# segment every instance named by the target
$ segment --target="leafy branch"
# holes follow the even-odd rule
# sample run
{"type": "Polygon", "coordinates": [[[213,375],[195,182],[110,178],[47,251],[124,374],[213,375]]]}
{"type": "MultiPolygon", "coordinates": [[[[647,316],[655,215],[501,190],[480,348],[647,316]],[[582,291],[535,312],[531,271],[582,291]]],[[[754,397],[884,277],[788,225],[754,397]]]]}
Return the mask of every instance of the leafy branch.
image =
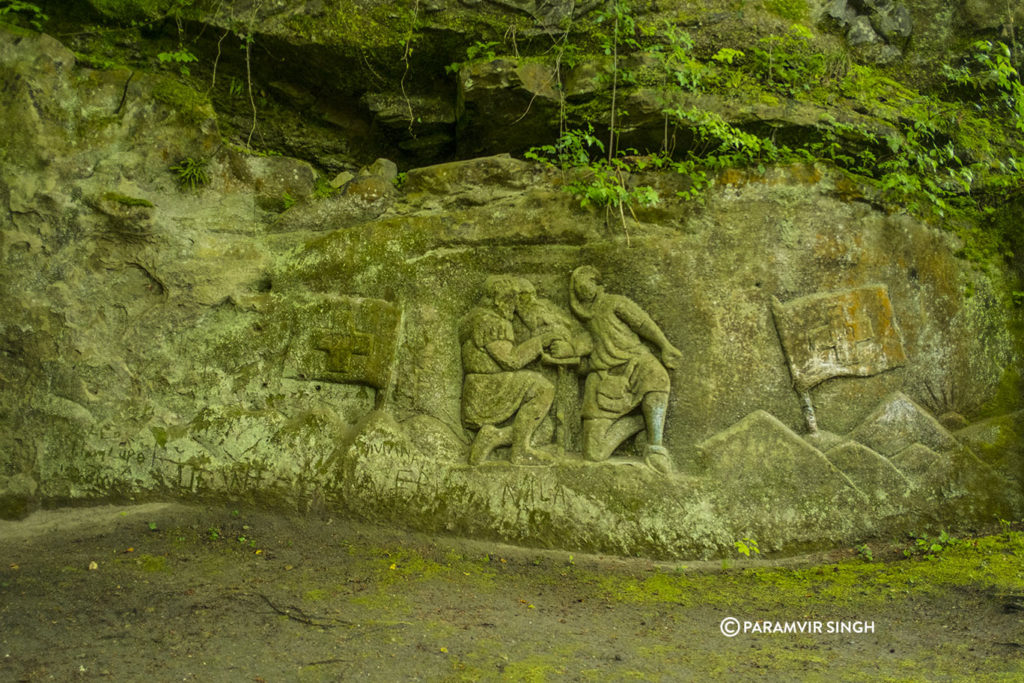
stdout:
{"type": "Polygon", "coordinates": [[[42,10],[38,5],[20,0],[0,0],[0,21],[8,21],[8,14],[11,18],[21,15],[37,31],[43,31],[42,25],[44,21],[48,21],[49,17],[42,10]]]}
{"type": "Polygon", "coordinates": [[[532,148],[525,153],[525,157],[572,174],[572,180],[566,184],[566,190],[576,198],[582,208],[593,206],[605,209],[606,225],[613,210],[618,214],[629,247],[630,242],[625,213],[627,208],[636,221],[633,205],[650,206],[659,203],[659,196],[651,186],[634,186],[629,181],[632,170],[642,170],[643,159],[637,156],[634,150],[619,151],[613,156],[605,157],[605,147],[595,134],[591,124],[585,129],[573,129],[564,131],[555,144],[532,148]]]}

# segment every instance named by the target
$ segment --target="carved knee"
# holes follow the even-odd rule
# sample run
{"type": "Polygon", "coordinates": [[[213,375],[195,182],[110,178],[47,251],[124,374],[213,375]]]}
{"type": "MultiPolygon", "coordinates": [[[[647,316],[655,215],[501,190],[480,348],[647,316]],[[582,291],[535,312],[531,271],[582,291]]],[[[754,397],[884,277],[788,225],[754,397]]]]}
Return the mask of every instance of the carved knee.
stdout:
{"type": "Polygon", "coordinates": [[[555,394],[555,387],[553,383],[538,373],[530,372],[531,381],[526,396],[526,402],[538,405],[543,405],[548,408],[553,402],[555,394]]]}

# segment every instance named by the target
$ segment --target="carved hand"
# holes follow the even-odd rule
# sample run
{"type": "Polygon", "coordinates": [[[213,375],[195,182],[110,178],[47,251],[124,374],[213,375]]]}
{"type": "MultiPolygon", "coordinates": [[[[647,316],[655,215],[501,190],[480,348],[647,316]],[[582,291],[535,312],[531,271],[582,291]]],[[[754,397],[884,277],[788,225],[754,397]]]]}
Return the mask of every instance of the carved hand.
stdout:
{"type": "Polygon", "coordinates": [[[562,335],[553,331],[549,331],[539,334],[543,347],[550,347],[554,343],[563,339],[562,335]]]}
{"type": "Polygon", "coordinates": [[[675,347],[669,344],[662,348],[662,361],[666,368],[671,369],[676,369],[682,359],[682,352],[675,347]]]}
{"type": "Polygon", "coordinates": [[[568,358],[574,355],[573,347],[569,342],[562,339],[556,339],[550,344],[549,351],[552,356],[556,358],[568,358]]]}

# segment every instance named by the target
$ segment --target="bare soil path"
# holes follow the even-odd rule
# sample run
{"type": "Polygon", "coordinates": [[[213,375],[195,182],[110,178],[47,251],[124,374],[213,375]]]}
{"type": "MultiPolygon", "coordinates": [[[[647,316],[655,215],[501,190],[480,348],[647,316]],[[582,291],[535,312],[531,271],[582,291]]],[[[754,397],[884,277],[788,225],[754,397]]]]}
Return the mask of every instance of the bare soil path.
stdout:
{"type": "Polygon", "coordinates": [[[494,543],[430,537],[335,520],[295,518],[256,510],[171,504],[43,510],[20,522],[0,522],[0,680],[228,681],[719,680],[821,680],[1024,679],[1024,533],[1009,530],[969,541],[943,541],[907,560],[894,546],[874,550],[890,559],[867,561],[851,552],[775,563],[756,559],[722,569],[721,562],[671,564],[515,548],[494,543]],[[723,636],[723,619],[735,617],[739,635],[723,636]]]}

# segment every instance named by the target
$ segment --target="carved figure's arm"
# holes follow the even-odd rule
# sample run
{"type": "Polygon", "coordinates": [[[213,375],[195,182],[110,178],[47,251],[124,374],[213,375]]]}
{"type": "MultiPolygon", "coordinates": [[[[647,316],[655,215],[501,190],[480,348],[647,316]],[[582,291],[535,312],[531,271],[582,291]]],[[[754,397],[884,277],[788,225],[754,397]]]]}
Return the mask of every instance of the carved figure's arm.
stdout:
{"type": "Polygon", "coordinates": [[[587,356],[592,353],[594,345],[592,335],[584,329],[577,335],[573,337],[572,342],[575,353],[580,356],[587,356]]]}
{"type": "Polygon", "coordinates": [[[674,369],[683,355],[667,338],[661,329],[647,313],[634,302],[622,296],[619,301],[616,310],[617,315],[629,325],[638,335],[654,344],[660,349],[664,365],[670,369],[674,369]]]}
{"type": "Polygon", "coordinates": [[[502,368],[509,371],[518,370],[539,357],[545,344],[551,341],[546,335],[532,337],[518,345],[508,340],[499,340],[488,343],[485,347],[487,351],[502,368]]]}

